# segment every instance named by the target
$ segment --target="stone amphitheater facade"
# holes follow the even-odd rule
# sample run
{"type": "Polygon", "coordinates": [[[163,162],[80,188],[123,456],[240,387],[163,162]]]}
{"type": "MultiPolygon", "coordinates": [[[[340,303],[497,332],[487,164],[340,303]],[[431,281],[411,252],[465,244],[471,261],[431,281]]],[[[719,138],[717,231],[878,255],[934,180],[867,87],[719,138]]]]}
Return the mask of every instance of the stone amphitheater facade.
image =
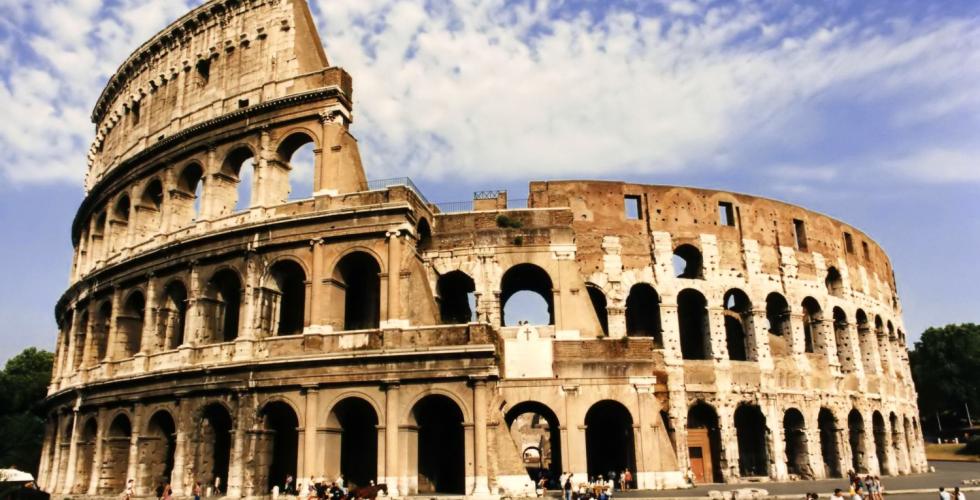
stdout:
{"type": "Polygon", "coordinates": [[[61,495],[118,495],[129,477],[143,496],[168,480],[178,496],[220,477],[227,497],[263,496],[289,473],[299,478],[344,476],[348,483],[384,482],[396,496],[442,493],[488,496],[526,494],[533,476],[571,471],[578,478],[631,469],[637,488],[682,488],[687,472],[704,481],[733,482],[840,476],[850,469],[884,475],[921,472],[926,465],[893,270],[884,252],[866,234],[842,222],[786,203],[724,191],[597,181],[531,182],[527,202],[507,202],[506,193],[479,193],[463,207],[431,204],[407,178],[367,182],[350,125],[352,117],[352,78],[328,61],[303,0],[212,0],[184,16],[136,50],[110,79],[92,114],[98,131],[88,157],[87,194],[74,219],[72,282],[55,307],[59,332],[40,476],[42,488],[61,495]],[[541,324],[507,321],[505,305],[532,296],[542,305],[541,324]],[[299,180],[291,162],[300,146],[313,147],[313,173],[299,180]],[[313,195],[293,199],[303,183],[313,195]]]}

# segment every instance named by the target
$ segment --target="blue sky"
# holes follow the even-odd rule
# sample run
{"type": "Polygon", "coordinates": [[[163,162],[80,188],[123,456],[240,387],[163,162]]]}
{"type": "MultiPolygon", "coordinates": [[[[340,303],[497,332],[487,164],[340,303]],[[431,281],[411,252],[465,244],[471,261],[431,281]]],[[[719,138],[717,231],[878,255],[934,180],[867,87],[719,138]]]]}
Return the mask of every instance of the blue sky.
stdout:
{"type": "MultiPolygon", "coordinates": [[[[433,201],[467,200],[476,189],[509,189],[512,198],[525,198],[528,179],[602,178],[736,190],[786,200],[843,219],[867,231],[893,258],[911,341],[927,326],[980,320],[980,89],[980,2],[883,0],[806,2],[778,0],[549,1],[460,1],[312,0],[313,10],[332,64],[345,67],[355,78],[355,131],[370,179],[410,175],[433,201]]],[[[0,152],[0,232],[6,241],[0,251],[0,363],[31,344],[52,349],[55,336],[52,306],[66,285],[71,254],[68,226],[81,198],[87,148],[94,130],[87,118],[105,80],[134,48],[199,2],[184,0],[0,0],[0,152]]]]}

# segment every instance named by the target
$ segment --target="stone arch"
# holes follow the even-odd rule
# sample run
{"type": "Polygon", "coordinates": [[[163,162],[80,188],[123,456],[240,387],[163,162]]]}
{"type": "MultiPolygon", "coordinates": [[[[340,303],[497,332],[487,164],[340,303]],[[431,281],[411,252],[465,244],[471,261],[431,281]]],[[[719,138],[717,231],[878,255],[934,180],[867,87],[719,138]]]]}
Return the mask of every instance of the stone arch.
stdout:
{"type": "Polygon", "coordinates": [[[710,329],[707,311],[707,301],[702,293],[691,288],[681,290],[677,297],[678,307],[678,318],[681,348],[683,359],[697,360],[710,359],[710,329]]]}
{"type": "Polygon", "coordinates": [[[842,297],[844,292],[843,287],[843,281],[841,273],[836,269],[838,268],[832,266],[827,269],[827,273],[825,279],[825,286],[828,294],[835,297],[842,297]]]}
{"type": "Polygon", "coordinates": [[[818,424],[820,439],[821,455],[827,477],[842,477],[842,472],[840,469],[841,458],[838,437],[838,420],[830,409],[823,407],[819,409],[818,418],[818,424]]]}
{"type": "Polygon", "coordinates": [[[468,323],[475,320],[476,300],[474,280],[467,274],[459,270],[455,270],[438,276],[436,288],[438,299],[441,320],[443,324],[455,324],[468,323]]]}
{"type": "Polygon", "coordinates": [[[823,313],[820,304],[813,297],[809,297],[804,298],[801,304],[803,312],[804,352],[809,353],[815,352],[816,342],[815,338],[822,330],[820,326],[823,319],[823,313]]]}
{"type": "Polygon", "coordinates": [[[314,183],[315,167],[317,160],[316,156],[319,149],[317,135],[308,129],[300,127],[291,129],[285,133],[276,146],[276,163],[287,172],[288,179],[283,184],[288,187],[288,191],[277,196],[279,202],[284,202],[291,199],[299,199],[311,196],[314,183]]]}
{"type": "Polygon", "coordinates": [[[464,419],[463,408],[454,399],[442,394],[430,393],[416,400],[411,407],[408,422],[417,427],[417,431],[409,430],[407,438],[408,449],[417,449],[417,455],[413,464],[411,459],[407,468],[408,476],[417,475],[417,494],[439,493],[463,494],[465,490],[465,456],[464,419]]]}
{"type": "Polygon", "coordinates": [[[162,180],[158,177],[154,176],[147,181],[142,190],[140,195],[139,202],[136,206],[137,219],[136,222],[138,230],[141,236],[145,238],[162,231],[165,194],[162,180]]]}
{"type": "MultiPolygon", "coordinates": [[[[540,296],[544,303],[534,307],[534,311],[524,312],[530,317],[532,322],[544,318],[545,313],[542,309],[546,308],[547,319],[549,325],[553,325],[555,316],[553,296],[553,282],[549,273],[539,266],[529,263],[520,263],[510,267],[503,275],[500,284],[500,304],[501,324],[508,326],[515,326],[508,321],[505,313],[509,300],[518,293],[527,294],[527,297],[521,297],[522,302],[533,298],[533,294],[540,296]]],[[[519,311],[514,308],[512,316],[519,311]]]]}
{"type": "MultiPolygon", "coordinates": [[[[231,455],[231,434],[234,428],[232,413],[223,402],[211,402],[201,407],[199,411],[198,425],[195,426],[192,446],[194,461],[194,477],[201,481],[201,485],[213,485],[216,477],[221,479],[220,493],[225,493],[228,482],[228,477],[231,455]]],[[[221,496],[216,491],[215,496],[221,496]]]]}
{"type": "Polygon", "coordinates": [[[882,372],[886,375],[892,374],[894,370],[893,363],[891,357],[891,345],[889,337],[885,330],[883,319],[880,315],[875,315],[874,322],[874,336],[877,343],[879,361],[882,368],[882,372]]]}
{"type": "Polygon", "coordinates": [[[783,423],[787,472],[802,479],[812,479],[814,475],[809,462],[809,451],[805,420],[802,412],[795,408],[789,408],[784,412],[783,423]]]}
{"type": "Polygon", "coordinates": [[[99,422],[97,416],[91,414],[80,427],[81,431],[76,446],[76,455],[74,484],[68,486],[72,494],[86,494],[93,475],[100,472],[92,470],[94,461],[99,422]]]}
{"type": "Polygon", "coordinates": [[[144,430],[140,435],[139,445],[141,461],[147,465],[137,469],[140,476],[138,483],[143,494],[147,493],[158,484],[163,484],[172,480],[176,447],[176,438],[177,428],[175,419],[171,410],[164,408],[157,408],[148,419],[144,430]]]}
{"type": "Polygon", "coordinates": [[[294,259],[282,258],[273,263],[268,270],[266,285],[262,291],[263,295],[262,308],[263,313],[262,322],[262,329],[275,335],[291,335],[301,333],[307,323],[307,313],[306,309],[307,295],[307,275],[304,267],[294,259]]]}
{"type": "Polygon", "coordinates": [[[256,154],[249,144],[237,144],[231,148],[224,157],[220,169],[221,174],[231,182],[224,197],[226,205],[220,210],[221,214],[244,211],[257,204],[254,187],[255,187],[255,166],[256,154]]]}
{"type": "Polygon", "coordinates": [[[106,240],[107,236],[107,225],[108,217],[107,213],[104,209],[100,209],[94,217],[92,231],[90,237],[92,241],[91,248],[91,256],[92,262],[106,259],[108,244],[106,240]]]}
{"type": "Polygon", "coordinates": [[[769,443],[769,429],[766,422],[766,418],[758,405],[747,403],[738,405],[734,413],[734,425],[738,442],[739,468],[740,477],[759,476],[768,476],[770,472],[768,447],[769,443]]]}
{"type": "Polygon", "coordinates": [[[783,356],[791,354],[793,341],[791,321],[790,318],[791,312],[789,304],[784,296],[777,292],[770,292],[766,298],[766,316],[768,324],[768,337],[770,346],[770,350],[774,356],[783,356]]]}
{"type": "Polygon", "coordinates": [[[377,479],[379,451],[379,434],[380,414],[372,399],[358,394],[346,394],[332,402],[327,417],[327,474],[333,476],[342,475],[350,486],[366,486],[377,479]]]}
{"type": "Polygon", "coordinates": [[[117,197],[113,205],[112,213],[109,222],[111,227],[110,232],[111,241],[110,246],[111,252],[117,252],[127,246],[128,232],[132,209],[132,205],[130,197],[128,193],[123,193],[117,197]]]}
{"type": "Polygon", "coordinates": [[[674,274],[676,278],[697,279],[704,279],[703,260],[703,256],[700,250],[695,246],[691,244],[682,244],[675,248],[673,254],[673,262],[674,274]]]}
{"type": "Polygon", "coordinates": [[[855,320],[858,336],[859,347],[861,352],[862,366],[867,374],[877,373],[877,341],[872,330],[868,317],[864,310],[859,308],[855,314],[855,320]]]}
{"type": "Polygon", "coordinates": [[[853,359],[853,354],[851,348],[851,343],[848,319],[844,311],[839,307],[834,307],[833,312],[833,326],[837,349],[837,355],[843,371],[846,373],[854,372],[860,361],[853,359]]]}
{"type": "Polygon", "coordinates": [[[204,185],[206,183],[205,170],[201,163],[195,160],[187,163],[181,170],[177,178],[177,188],[174,193],[172,213],[178,227],[187,225],[202,217],[204,185]]]}
{"type": "Polygon", "coordinates": [[[607,303],[606,295],[602,288],[593,283],[587,282],[585,285],[594,311],[598,320],[601,330],[602,336],[608,336],[609,334],[607,303]]]}
{"type": "Polygon", "coordinates": [[[721,438],[718,414],[714,407],[703,401],[697,401],[689,407],[686,422],[686,427],[689,465],[699,483],[723,481],[721,458],[724,451],[721,438]]]}
{"type": "Polygon", "coordinates": [[[881,474],[890,475],[895,473],[889,467],[889,460],[887,442],[887,429],[885,421],[881,413],[876,409],[872,414],[872,424],[873,440],[875,448],[875,453],[881,474]]]}
{"type": "Polygon", "coordinates": [[[432,232],[431,225],[427,218],[420,218],[420,219],[416,227],[417,242],[416,247],[418,251],[422,252],[430,249],[432,245],[432,232]]]}
{"type": "Polygon", "coordinates": [[[213,273],[207,283],[205,296],[209,299],[210,303],[206,305],[205,319],[208,325],[207,331],[212,343],[228,342],[236,339],[239,335],[243,289],[243,282],[239,273],[236,269],[227,266],[218,269],[213,273]]]}
{"type": "Polygon", "coordinates": [[[532,400],[526,400],[510,406],[503,416],[513,439],[518,445],[523,457],[524,449],[533,447],[539,450],[536,463],[525,459],[524,465],[531,480],[536,480],[543,475],[547,475],[549,486],[559,486],[557,482],[563,470],[560,424],[557,415],[551,407],[544,403],[532,400]]]}
{"type": "Polygon", "coordinates": [[[745,361],[749,360],[748,338],[752,331],[752,323],[751,319],[752,305],[747,295],[740,289],[734,288],[727,291],[723,296],[724,322],[729,359],[736,361],[745,361]]]}
{"type": "Polygon", "coordinates": [[[125,299],[119,315],[116,319],[117,323],[116,327],[119,340],[116,346],[117,350],[114,354],[114,358],[118,359],[131,357],[140,351],[142,335],[144,325],[146,306],[146,299],[142,290],[132,290],[125,299]]]}
{"type": "Polygon", "coordinates": [[[157,315],[158,324],[163,333],[162,346],[163,350],[174,350],[184,343],[185,339],[188,309],[187,305],[188,295],[187,288],[181,279],[174,278],[164,286],[157,315]]]}
{"type": "Polygon", "coordinates": [[[257,454],[264,459],[260,462],[266,465],[264,470],[255,471],[261,476],[256,478],[254,486],[265,488],[255,493],[264,494],[272,491],[273,486],[285,484],[285,477],[290,476],[297,477],[297,462],[299,446],[298,432],[299,424],[299,418],[296,410],[290,403],[277,399],[265,401],[258,413],[264,433],[257,439],[256,446],[258,450],[257,454]]]}
{"type": "Polygon", "coordinates": [[[359,250],[355,250],[344,254],[337,262],[333,271],[333,298],[335,318],[342,318],[342,323],[337,324],[345,330],[377,329],[380,324],[380,311],[381,299],[380,276],[382,269],[379,261],[370,253],[359,250]]]}
{"type": "Polygon", "coordinates": [[[908,471],[908,465],[904,461],[908,458],[903,453],[901,442],[904,438],[901,428],[901,423],[896,413],[893,410],[889,415],[889,425],[891,444],[891,448],[890,452],[894,458],[894,462],[897,466],[897,470],[889,471],[893,474],[904,473],[908,471]]]}
{"type": "Polygon", "coordinates": [[[92,362],[93,365],[101,363],[106,357],[108,350],[108,334],[112,318],[112,313],[113,307],[110,298],[102,301],[96,310],[95,323],[93,326],[93,343],[96,347],[95,358],[92,362]]]}
{"type": "Polygon", "coordinates": [[[852,470],[858,473],[868,473],[868,464],[865,446],[865,425],[863,417],[857,409],[852,409],[848,415],[848,440],[851,452],[851,466],[852,470]]]}
{"type": "Polygon", "coordinates": [[[627,297],[625,311],[627,336],[634,336],[653,337],[655,342],[659,346],[663,346],[662,329],[660,310],[661,299],[656,290],[649,283],[637,283],[632,286],[627,297]]]}
{"type": "Polygon", "coordinates": [[[608,476],[609,471],[637,470],[633,416],[627,407],[618,401],[608,399],[595,402],[586,413],[584,422],[586,430],[587,469],[589,477],[608,476]]]}
{"type": "Polygon", "coordinates": [[[130,417],[124,412],[119,412],[110,419],[110,423],[103,442],[102,459],[99,485],[96,493],[103,494],[116,494],[124,489],[129,463],[129,454],[132,430],[130,417]]]}

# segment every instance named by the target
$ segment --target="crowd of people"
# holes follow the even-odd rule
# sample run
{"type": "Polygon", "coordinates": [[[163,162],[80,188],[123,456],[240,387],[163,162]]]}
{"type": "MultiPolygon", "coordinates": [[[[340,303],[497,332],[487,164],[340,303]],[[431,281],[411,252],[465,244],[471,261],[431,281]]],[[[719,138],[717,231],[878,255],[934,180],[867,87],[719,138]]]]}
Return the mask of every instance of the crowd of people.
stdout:
{"type": "MultiPolygon", "coordinates": [[[[328,481],[323,477],[318,478],[310,477],[308,482],[302,483],[295,481],[292,475],[287,475],[281,486],[277,484],[273,486],[270,492],[273,496],[284,495],[294,496],[303,500],[343,500],[351,498],[351,491],[346,487],[344,478],[341,474],[333,481],[328,481]]],[[[205,489],[199,481],[195,482],[192,488],[192,494],[195,500],[199,500],[203,497],[214,497],[223,496],[224,492],[221,477],[215,477],[211,485],[205,489]]],[[[173,490],[168,480],[157,485],[155,492],[157,500],[172,500],[173,490]]],[[[128,479],[123,495],[125,500],[131,500],[135,495],[133,479],[128,479]]],[[[374,481],[370,481],[369,488],[374,488],[374,481]]]]}
{"type": "MultiPolygon", "coordinates": [[[[577,480],[571,472],[564,472],[558,479],[561,486],[563,500],[607,500],[612,497],[615,491],[628,491],[633,483],[632,473],[628,468],[621,472],[611,471],[605,475],[599,475],[585,478],[585,480],[577,480]]],[[[539,497],[543,495],[547,480],[543,477],[538,482],[538,491],[539,497]]]]}

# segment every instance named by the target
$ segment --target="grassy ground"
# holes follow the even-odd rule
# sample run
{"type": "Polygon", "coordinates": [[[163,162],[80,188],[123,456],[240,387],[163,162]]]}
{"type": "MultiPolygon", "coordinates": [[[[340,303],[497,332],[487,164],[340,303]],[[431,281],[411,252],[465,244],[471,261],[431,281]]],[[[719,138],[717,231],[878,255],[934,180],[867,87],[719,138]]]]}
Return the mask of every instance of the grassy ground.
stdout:
{"type": "Polygon", "coordinates": [[[969,462],[980,462],[980,456],[964,454],[959,453],[965,446],[965,444],[944,444],[926,443],[926,454],[928,460],[962,461],[969,462]]]}

